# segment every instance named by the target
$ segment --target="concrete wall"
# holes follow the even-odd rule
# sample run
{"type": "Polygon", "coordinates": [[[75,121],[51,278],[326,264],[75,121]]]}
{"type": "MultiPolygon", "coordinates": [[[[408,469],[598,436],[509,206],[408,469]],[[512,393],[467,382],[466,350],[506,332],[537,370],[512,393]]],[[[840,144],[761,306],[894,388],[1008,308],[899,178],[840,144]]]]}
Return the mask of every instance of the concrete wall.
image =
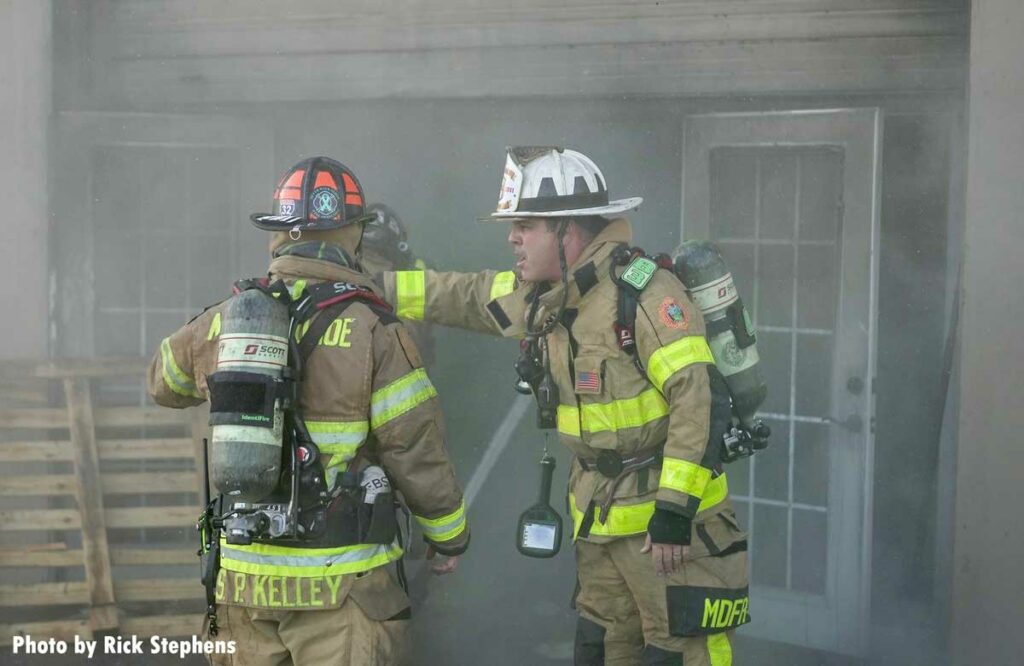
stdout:
{"type": "Polygon", "coordinates": [[[1024,551],[1024,530],[1020,530],[1020,487],[1024,474],[1020,440],[1024,419],[1020,374],[1024,361],[1018,323],[1024,319],[1024,265],[1019,256],[1024,243],[1024,188],[1019,187],[1024,168],[1024,130],[1020,121],[1024,100],[1024,47],[1019,28],[1024,22],[1024,4],[1017,0],[978,0],[974,3],[971,29],[969,147],[962,324],[961,401],[957,489],[952,632],[955,664],[1019,663],[1024,647],[1024,605],[1020,597],[1024,582],[1020,559],[1024,551]]]}
{"type": "Polygon", "coordinates": [[[0,255],[4,262],[4,279],[0,281],[0,307],[4,320],[0,358],[41,357],[47,353],[48,269],[47,233],[49,224],[47,187],[48,153],[48,128],[51,106],[51,13],[49,0],[0,0],[0,147],[0,190],[4,221],[0,235],[0,255]]]}

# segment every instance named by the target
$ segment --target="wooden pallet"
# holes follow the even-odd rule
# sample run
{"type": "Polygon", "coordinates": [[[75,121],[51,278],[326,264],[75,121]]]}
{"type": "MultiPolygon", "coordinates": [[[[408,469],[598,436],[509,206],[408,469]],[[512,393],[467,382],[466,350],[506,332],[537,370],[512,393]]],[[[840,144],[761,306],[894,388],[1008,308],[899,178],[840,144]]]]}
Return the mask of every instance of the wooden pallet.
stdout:
{"type": "Polygon", "coordinates": [[[199,454],[207,428],[204,411],[124,406],[98,407],[94,400],[94,383],[120,378],[140,378],[147,367],[144,359],[100,359],[85,361],[0,364],[0,644],[9,644],[15,634],[29,634],[37,638],[91,637],[96,632],[170,636],[192,635],[199,632],[204,591],[198,580],[198,561],[193,527],[200,510],[202,474],[199,454]],[[145,431],[158,431],[160,436],[146,437],[145,431]],[[147,535],[161,535],[155,544],[147,535]]]}

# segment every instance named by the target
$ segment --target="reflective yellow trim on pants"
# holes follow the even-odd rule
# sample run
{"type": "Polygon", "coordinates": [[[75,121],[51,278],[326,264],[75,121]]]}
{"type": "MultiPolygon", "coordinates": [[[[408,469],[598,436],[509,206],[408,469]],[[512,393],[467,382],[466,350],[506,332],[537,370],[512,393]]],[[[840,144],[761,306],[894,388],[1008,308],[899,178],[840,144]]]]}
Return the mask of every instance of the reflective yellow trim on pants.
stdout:
{"type": "Polygon", "coordinates": [[[429,379],[424,369],[418,368],[381,389],[374,392],[371,396],[371,428],[376,429],[407,412],[438,394],[429,379]]]}
{"type": "Polygon", "coordinates": [[[651,387],[633,398],[617,400],[606,403],[593,403],[585,404],[580,408],[567,405],[558,405],[558,428],[561,433],[577,437],[581,437],[581,427],[583,432],[592,433],[608,431],[615,432],[623,429],[639,427],[667,416],[669,412],[668,405],[661,394],[655,389],[651,387]]]}
{"type": "Polygon", "coordinates": [[[711,634],[707,638],[707,644],[711,666],[732,666],[732,651],[730,642],[726,633],[711,634]]]}
{"type": "Polygon", "coordinates": [[[185,397],[196,398],[202,397],[191,377],[181,370],[175,359],[170,345],[169,338],[165,338],[161,343],[160,347],[163,379],[170,390],[185,397]]]}
{"type": "Polygon", "coordinates": [[[439,518],[431,519],[415,516],[416,521],[420,526],[425,536],[432,541],[440,543],[454,539],[465,531],[466,525],[465,505],[464,500],[457,510],[439,518]]]}
{"type": "Polygon", "coordinates": [[[647,364],[647,374],[654,385],[663,393],[665,383],[676,371],[695,363],[714,363],[713,356],[705,338],[701,336],[688,336],[660,348],[651,355],[647,364]]]}
{"type": "Polygon", "coordinates": [[[707,485],[711,478],[711,470],[691,462],[666,456],[663,461],[662,471],[660,476],[659,487],[666,488],[697,497],[703,497],[707,485]]]}
{"type": "Polygon", "coordinates": [[[252,574],[295,577],[316,577],[328,575],[358,573],[382,566],[400,558],[404,551],[396,544],[366,544],[329,548],[305,548],[287,547],[261,543],[254,543],[247,546],[229,545],[221,536],[221,566],[226,570],[252,574]]]}
{"type": "Polygon", "coordinates": [[[509,294],[514,291],[516,278],[514,271],[504,271],[496,274],[493,280],[490,292],[490,301],[509,294]]]}
{"type": "Polygon", "coordinates": [[[400,271],[395,273],[396,287],[396,314],[401,318],[420,321],[424,319],[425,313],[425,273],[421,271],[400,271]]]}
{"type": "MultiPolygon", "coordinates": [[[[645,532],[649,521],[655,510],[655,500],[631,505],[612,504],[604,523],[598,522],[597,515],[591,525],[589,533],[595,536],[628,536],[645,532]]],[[[728,488],[725,473],[708,482],[702,499],[698,508],[698,513],[712,508],[724,500],[728,495],[728,488]]],[[[569,503],[574,525],[573,530],[573,539],[577,538],[585,514],[578,509],[575,498],[570,492],[569,503]]]]}

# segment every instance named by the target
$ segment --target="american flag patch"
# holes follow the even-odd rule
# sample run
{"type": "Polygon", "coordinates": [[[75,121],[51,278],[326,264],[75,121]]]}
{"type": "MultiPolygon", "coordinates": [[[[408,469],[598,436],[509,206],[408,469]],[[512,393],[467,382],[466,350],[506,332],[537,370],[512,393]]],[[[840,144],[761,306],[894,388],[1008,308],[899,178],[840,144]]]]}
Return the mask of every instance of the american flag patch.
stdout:
{"type": "Polygon", "coordinates": [[[575,386],[577,393],[584,393],[597,394],[601,392],[601,379],[599,373],[591,371],[577,371],[575,386]]]}

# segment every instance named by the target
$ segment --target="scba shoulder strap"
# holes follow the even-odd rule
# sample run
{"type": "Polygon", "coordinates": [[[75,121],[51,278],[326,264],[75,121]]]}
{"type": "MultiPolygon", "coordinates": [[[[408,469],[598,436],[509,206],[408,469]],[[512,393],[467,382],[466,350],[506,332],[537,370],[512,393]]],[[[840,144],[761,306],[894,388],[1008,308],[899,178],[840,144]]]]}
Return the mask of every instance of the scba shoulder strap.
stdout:
{"type": "Polygon", "coordinates": [[[305,361],[330,324],[355,300],[365,302],[386,324],[397,320],[390,305],[371,290],[363,286],[347,282],[323,282],[309,285],[294,299],[283,279],[271,283],[268,277],[241,279],[233,284],[232,292],[236,295],[250,289],[257,289],[272,297],[288,304],[294,328],[313,318],[315,314],[322,313],[304,333],[299,349],[301,359],[305,361]]]}
{"type": "Polygon", "coordinates": [[[627,248],[624,244],[615,251],[610,269],[612,278],[618,287],[617,316],[613,326],[620,349],[633,356],[639,370],[643,373],[636,350],[635,331],[636,314],[640,295],[650,282],[658,268],[671,270],[671,258],[666,254],[662,253],[653,257],[649,256],[639,247],[627,248]],[[620,275],[616,275],[616,266],[627,265],[620,275]]]}
{"type": "Polygon", "coordinates": [[[316,312],[324,310],[334,305],[353,299],[358,299],[387,312],[391,312],[391,306],[368,288],[356,284],[345,282],[325,282],[308,285],[302,295],[294,304],[293,315],[300,322],[304,322],[313,316],[316,312]]]}
{"type": "Polygon", "coordinates": [[[305,323],[318,312],[322,314],[312,321],[299,343],[299,353],[304,363],[328,328],[353,302],[360,301],[366,303],[379,317],[387,322],[395,317],[391,311],[391,306],[369,289],[355,284],[342,282],[326,282],[308,286],[303,295],[293,307],[293,315],[298,323],[305,323]]]}

